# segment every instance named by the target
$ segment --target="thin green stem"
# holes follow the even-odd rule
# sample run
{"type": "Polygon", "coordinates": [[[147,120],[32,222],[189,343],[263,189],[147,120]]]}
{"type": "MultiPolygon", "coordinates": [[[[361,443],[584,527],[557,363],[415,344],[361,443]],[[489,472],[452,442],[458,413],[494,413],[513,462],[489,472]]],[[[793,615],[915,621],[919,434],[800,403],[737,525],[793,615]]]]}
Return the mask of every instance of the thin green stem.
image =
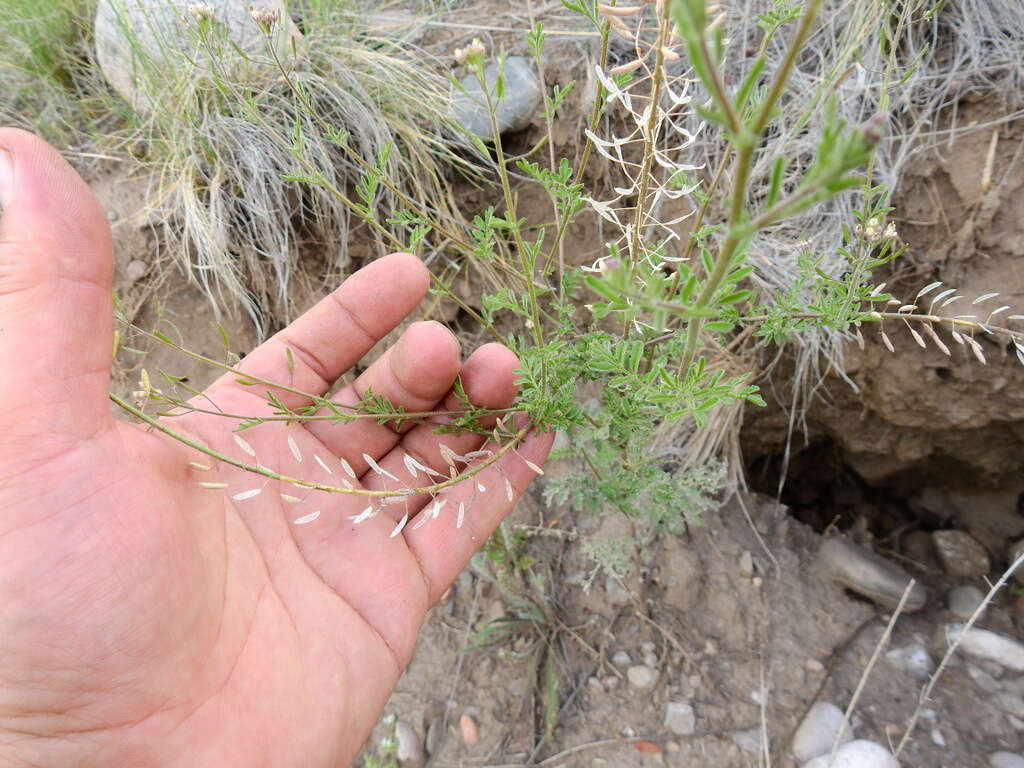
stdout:
{"type": "Polygon", "coordinates": [[[377,498],[402,496],[406,497],[416,494],[435,494],[474,476],[498,461],[521,442],[532,428],[531,423],[520,430],[485,462],[466,469],[454,478],[424,487],[377,491],[358,488],[349,488],[310,481],[282,474],[260,465],[249,464],[226,455],[168,427],[159,420],[130,404],[113,393],[109,393],[110,400],[124,410],[163,434],[216,460],[243,470],[298,487],[326,492],[377,498]]]}

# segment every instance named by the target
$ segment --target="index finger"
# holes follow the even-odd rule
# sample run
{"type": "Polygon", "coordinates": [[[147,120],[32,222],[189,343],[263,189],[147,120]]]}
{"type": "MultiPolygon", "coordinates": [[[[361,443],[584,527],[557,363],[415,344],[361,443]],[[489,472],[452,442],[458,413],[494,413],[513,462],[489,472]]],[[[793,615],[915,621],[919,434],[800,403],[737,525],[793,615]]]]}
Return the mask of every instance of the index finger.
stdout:
{"type": "MultiPolygon", "coordinates": [[[[324,395],[335,381],[410,313],[427,293],[430,277],[427,269],[419,259],[409,253],[396,253],[378,259],[350,276],[340,287],[244,358],[234,371],[217,380],[212,387],[238,386],[237,379],[249,376],[267,380],[316,395],[324,395]]],[[[283,391],[276,393],[289,409],[308,405],[308,399],[294,393],[283,391]]]]}

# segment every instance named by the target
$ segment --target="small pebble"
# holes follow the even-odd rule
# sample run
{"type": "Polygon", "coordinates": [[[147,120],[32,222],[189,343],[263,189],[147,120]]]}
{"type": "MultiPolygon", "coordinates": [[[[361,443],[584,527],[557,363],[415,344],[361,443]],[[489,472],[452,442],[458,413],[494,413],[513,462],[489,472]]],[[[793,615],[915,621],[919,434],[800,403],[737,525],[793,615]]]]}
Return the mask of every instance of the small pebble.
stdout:
{"type": "Polygon", "coordinates": [[[924,645],[917,643],[911,643],[904,647],[891,650],[886,653],[886,657],[892,665],[906,672],[919,681],[926,680],[935,669],[935,664],[924,645]]]}
{"type": "Polygon", "coordinates": [[[752,553],[748,550],[745,550],[740,557],[739,562],[739,571],[742,576],[749,578],[753,576],[754,572],[754,565],[752,553]]]}
{"type": "Polygon", "coordinates": [[[616,606],[626,605],[632,602],[632,597],[616,578],[609,576],[605,582],[605,590],[609,604],[616,606]]]}
{"type": "Polygon", "coordinates": [[[632,661],[630,656],[626,651],[617,651],[611,658],[612,663],[617,667],[626,667],[630,665],[632,661]]]}
{"type": "Polygon", "coordinates": [[[647,666],[641,665],[630,666],[627,672],[627,677],[631,685],[636,688],[643,690],[652,688],[657,680],[658,676],[657,672],[653,669],[647,666]]]}
{"type": "Polygon", "coordinates": [[[992,698],[992,702],[1002,711],[1019,719],[1024,719],[1024,698],[1018,695],[1011,693],[1002,692],[995,694],[992,698]]]}
{"type": "Polygon", "coordinates": [[[940,559],[947,573],[955,576],[968,577],[980,577],[985,575],[989,572],[991,565],[988,555],[984,547],[967,532],[956,530],[946,530],[933,532],[933,540],[940,559]]]}
{"type": "Polygon", "coordinates": [[[968,585],[963,585],[951,588],[947,596],[947,604],[950,611],[958,618],[965,620],[969,620],[984,600],[984,593],[976,587],[968,585]]]}
{"type": "Polygon", "coordinates": [[[423,743],[413,727],[408,722],[398,721],[395,727],[396,749],[396,756],[402,765],[415,766],[422,765],[425,761],[425,756],[423,743]]]}
{"type": "Polygon", "coordinates": [[[1002,689],[1002,684],[991,675],[983,669],[973,664],[967,664],[966,668],[969,675],[978,687],[989,693],[993,693],[1002,689]]]}
{"type": "Polygon", "coordinates": [[[824,664],[817,660],[818,659],[807,659],[804,663],[805,670],[812,674],[822,674],[825,670],[824,664]]]}
{"type": "Polygon", "coordinates": [[[669,741],[665,743],[665,752],[672,753],[679,752],[681,748],[679,744],[673,741],[669,741]]]}
{"type": "Polygon", "coordinates": [[[819,701],[811,707],[794,734],[792,741],[792,754],[801,764],[829,752],[839,730],[843,727],[842,744],[853,740],[852,730],[846,720],[844,712],[832,703],[819,701]]]}
{"type": "Polygon", "coordinates": [[[145,276],[149,269],[149,265],[144,261],[136,259],[129,262],[125,269],[125,279],[131,283],[135,283],[145,276]]]}
{"type": "Polygon", "coordinates": [[[473,718],[467,712],[461,715],[459,724],[463,742],[468,745],[474,745],[479,743],[479,729],[477,724],[473,718]]]}
{"type": "Polygon", "coordinates": [[[648,652],[644,654],[643,663],[648,666],[653,667],[657,666],[658,659],[657,655],[652,652],[648,652]]]}
{"type": "Polygon", "coordinates": [[[687,701],[669,701],[667,705],[663,724],[673,733],[680,736],[689,736],[695,732],[696,724],[695,712],[691,703],[687,701]]]}
{"type": "Polygon", "coordinates": [[[119,219],[119,215],[117,211],[113,210],[107,210],[107,218],[109,222],[115,222],[119,219]]]}
{"type": "Polygon", "coordinates": [[[604,687],[600,679],[592,675],[587,681],[587,687],[592,693],[603,694],[605,691],[604,687]]]}
{"type": "Polygon", "coordinates": [[[1005,751],[999,751],[989,756],[989,764],[990,768],[1024,768],[1024,757],[1017,754],[1005,751]]]}
{"type": "Polygon", "coordinates": [[[618,687],[620,683],[620,679],[615,676],[609,676],[603,679],[603,684],[607,691],[612,691],[618,687]]]}
{"type": "Polygon", "coordinates": [[[964,624],[952,623],[945,626],[946,643],[954,643],[959,637],[959,647],[966,654],[994,661],[1005,667],[1018,671],[1024,671],[1024,644],[1009,637],[976,627],[972,627],[964,633],[964,624]]]}
{"type": "MultiPolygon", "coordinates": [[[[500,134],[520,130],[529,125],[542,101],[540,82],[527,59],[520,56],[506,56],[503,75],[505,83],[504,98],[499,101],[494,94],[498,76],[498,63],[492,63],[485,67],[484,76],[495,110],[495,121],[500,134]]],[[[452,111],[454,120],[468,132],[476,135],[485,140],[494,140],[493,131],[486,98],[475,73],[470,73],[459,82],[462,88],[452,90],[452,111]]]]}
{"type": "MultiPolygon", "coordinates": [[[[831,537],[824,541],[819,552],[819,560],[826,576],[838,584],[870,599],[885,607],[895,609],[912,577],[905,570],[870,550],[838,537],[831,537]]],[[[911,591],[904,608],[907,613],[922,609],[927,601],[927,591],[918,581],[911,591]]]]}
{"type": "Polygon", "coordinates": [[[945,748],[947,745],[945,738],[938,728],[932,728],[930,732],[930,738],[935,745],[941,748],[945,748]]]}
{"type": "Polygon", "coordinates": [[[733,733],[732,738],[733,743],[743,751],[752,754],[757,754],[761,752],[763,745],[762,732],[760,727],[755,727],[750,729],[733,733]]]}
{"type": "Polygon", "coordinates": [[[899,763],[889,750],[877,743],[866,740],[856,740],[843,745],[837,751],[834,761],[829,762],[830,753],[824,754],[805,764],[802,768],[899,768],[899,763]]]}

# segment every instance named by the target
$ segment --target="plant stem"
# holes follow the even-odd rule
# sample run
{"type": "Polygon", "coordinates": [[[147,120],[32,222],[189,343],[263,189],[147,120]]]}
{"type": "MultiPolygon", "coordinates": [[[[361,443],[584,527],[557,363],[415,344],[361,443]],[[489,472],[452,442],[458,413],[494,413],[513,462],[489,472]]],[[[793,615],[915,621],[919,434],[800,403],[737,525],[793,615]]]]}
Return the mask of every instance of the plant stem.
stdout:
{"type": "MultiPolygon", "coordinates": [[[[745,198],[754,150],[760,141],[775,106],[782,93],[797,56],[802,49],[823,0],[811,0],[782,65],[774,76],[768,93],[749,129],[741,127],[731,109],[731,101],[720,80],[717,64],[712,58],[705,39],[702,34],[700,50],[712,82],[708,86],[712,89],[730,121],[730,126],[735,125],[730,141],[736,148],[737,152],[734,168],[732,196],[730,206],[727,235],[718,253],[711,273],[693,306],[696,311],[704,310],[715,295],[727,274],[739,244],[751,233],[745,210],[745,198]]],[[[700,316],[688,321],[686,346],[679,367],[680,372],[687,370],[695,358],[704,321],[700,316]]]]}
{"type": "MultiPolygon", "coordinates": [[[[516,245],[521,267],[526,278],[528,295],[530,300],[531,321],[533,325],[532,332],[536,346],[544,346],[544,340],[539,315],[539,302],[534,281],[534,271],[528,259],[527,250],[521,234],[502,147],[501,137],[498,128],[495,107],[481,65],[477,77],[486,99],[495,149],[496,161],[507,212],[512,219],[511,226],[516,245]]],[[[542,381],[546,381],[546,368],[542,357],[542,381]]]]}
{"type": "Polygon", "coordinates": [[[413,489],[385,490],[376,491],[359,488],[348,488],[318,483],[281,474],[260,465],[247,464],[206,446],[189,437],[166,426],[159,420],[142,411],[111,392],[109,399],[124,410],[160,432],[214,459],[246,471],[296,486],[325,492],[379,498],[405,496],[424,493],[434,494],[474,476],[499,460],[522,441],[533,426],[529,424],[520,430],[485,462],[467,469],[456,477],[439,483],[413,489]]]}
{"type": "Polygon", "coordinates": [[[641,256],[642,236],[650,188],[651,168],[657,143],[660,124],[659,114],[661,94],[664,77],[664,57],[665,39],[672,20],[667,13],[662,16],[655,44],[656,52],[648,119],[644,137],[644,155],[640,172],[640,187],[634,212],[634,219],[629,246],[631,280],[635,280],[637,264],[641,256]]]}

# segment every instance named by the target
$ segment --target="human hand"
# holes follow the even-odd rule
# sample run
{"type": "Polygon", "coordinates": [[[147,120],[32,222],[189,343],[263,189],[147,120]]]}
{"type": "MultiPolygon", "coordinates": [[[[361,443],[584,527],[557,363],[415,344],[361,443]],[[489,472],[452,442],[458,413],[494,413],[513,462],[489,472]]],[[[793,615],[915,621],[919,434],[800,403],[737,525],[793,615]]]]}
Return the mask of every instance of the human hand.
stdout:
{"type": "MultiPolygon", "coordinates": [[[[208,457],[156,431],[113,419],[107,399],[113,328],[111,238],[104,213],[86,185],[52,148],[28,133],[6,128],[0,136],[0,501],[0,765],[92,766],[333,766],[347,764],[365,740],[409,658],[423,617],[514,503],[506,497],[506,477],[518,498],[534,474],[523,458],[540,465],[550,449],[551,436],[535,434],[472,479],[442,491],[448,502],[438,519],[390,537],[405,505],[380,506],[380,514],[356,525],[349,519],[368,505],[366,497],[314,492],[298,506],[279,495],[299,490],[222,463],[207,472],[189,463],[214,464],[208,457]],[[476,496],[461,528],[455,526],[455,508],[476,496]],[[293,523],[316,508],[322,514],[307,525],[293,523]],[[257,486],[262,492],[243,501],[232,497],[257,486]],[[227,483],[225,490],[198,483],[227,483]]],[[[295,389],[320,394],[416,306],[428,287],[428,273],[415,257],[398,254],[376,261],[238,365],[241,374],[289,383],[295,389]]],[[[462,363],[457,340],[438,323],[418,323],[334,400],[353,405],[368,387],[410,411],[458,408],[450,387],[458,374],[474,405],[504,408],[514,401],[516,357],[500,344],[481,347],[462,363]]],[[[396,429],[361,419],[348,424],[267,422],[243,432],[261,464],[283,474],[337,484],[345,458],[366,488],[383,489],[389,479],[368,470],[363,454],[412,485],[403,452],[447,475],[437,436],[426,423],[396,429]],[[300,464],[289,446],[289,435],[303,460],[300,464]]],[[[232,420],[193,412],[174,418],[173,428],[226,455],[255,463],[234,440],[232,420]]],[[[207,398],[229,413],[270,415],[260,389],[241,386],[229,373],[207,389],[207,398]]],[[[458,454],[480,449],[482,438],[447,434],[442,441],[458,454]]],[[[420,493],[408,499],[410,518],[430,500],[420,493]]],[[[304,405],[296,394],[280,393],[290,407],[304,405]]]]}

